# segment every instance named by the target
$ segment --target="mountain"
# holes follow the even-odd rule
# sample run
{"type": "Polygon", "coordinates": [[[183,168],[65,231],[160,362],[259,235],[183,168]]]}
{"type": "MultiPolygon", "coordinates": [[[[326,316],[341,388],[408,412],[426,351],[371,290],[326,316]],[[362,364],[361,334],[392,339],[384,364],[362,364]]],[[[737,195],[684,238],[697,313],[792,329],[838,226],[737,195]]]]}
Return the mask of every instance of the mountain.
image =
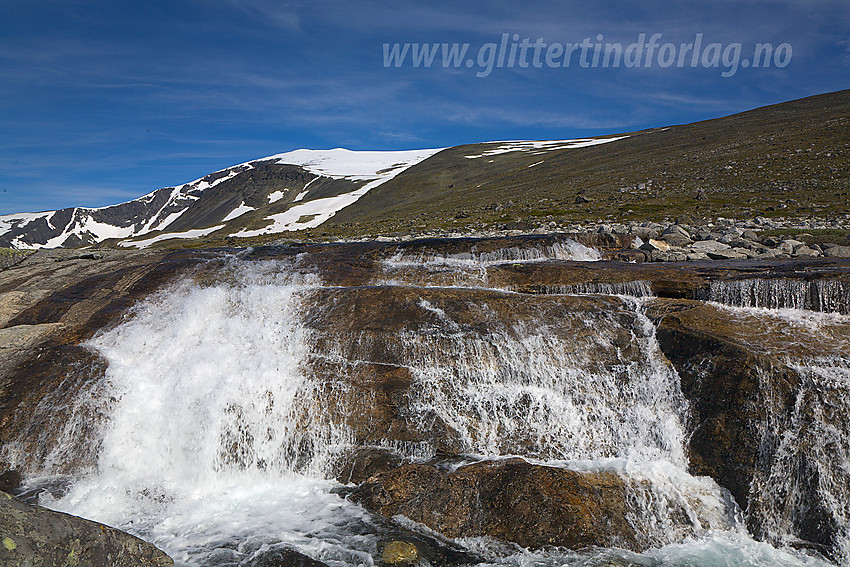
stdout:
{"type": "Polygon", "coordinates": [[[0,216],[0,245],[13,248],[38,248],[75,247],[105,242],[124,247],[144,247],[159,241],[177,238],[197,238],[215,233],[220,236],[247,237],[312,228],[324,222],[339,210],[351,204],[368,191],[389,180],[402,171],[439,151],[435,149],[375,152],[340,149],[324,150],[307,150],[301,149],[241,164],[218,171],[195,181],[174,187],[163,188],[128,202],[101,208],[73,208],[51,211],[0,216]]]}
{"type": "Polygon", "coordinates": [[[125,203],[97,209],[77,208],[0,216],[0,247],[74,247],[95,244],[143,247],[170,239],[200,239],[209,244],[274,240],[283,232],[305,237],[334,238],[370,235],[415,234],[433,230],[458,232],[494,229],[553,227],[580,221],[614,222],[657,220],[688,215],[710,219],[721,217],[816,217],[828,219],[850,213],[850,89],[765,107],[717,119],[589,139],[572,140],[487,142],[440,149],[382,152],[335,150],[298,150],[237,165],[180,186],[164,188],[125,203]]]}
{"type": "Polygon", "coordinates": [[[850,212],[850,89],[765,107],[722,118],[619,135],[615,142],[572,149],[562,145],[489,143],[452,147],[405,171],[338,214],[321,229],[331,235],[408,233],[425,227],[454,231],[494,227],[530,228],[544,225],[591,221],[613,222],[659,220],[687,215],[712,219],[723,216],[733,218],[814,216],[827,219],[850,212]]]}

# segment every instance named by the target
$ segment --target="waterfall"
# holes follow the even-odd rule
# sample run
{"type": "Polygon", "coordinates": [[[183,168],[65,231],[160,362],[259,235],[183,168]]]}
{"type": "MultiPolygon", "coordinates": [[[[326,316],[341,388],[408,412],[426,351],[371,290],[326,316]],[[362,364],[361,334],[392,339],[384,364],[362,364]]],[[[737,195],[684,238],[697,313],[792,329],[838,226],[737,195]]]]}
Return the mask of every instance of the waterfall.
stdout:
{"type": "Polygon", "coordinates": [[[531,285],[522,287],[524,292],[548,294],[587,294],[620,295],[635,297],[651,297],[653,294],[650,282],[642,280],[620,282],[585,282],[567,285],[531,285]]]}
{"type": "Polygon", "coordinates": [[[596,250],[583,245],[571,239],[565,239],[548,244],[542,244],[535,246],[511,246],[499,247],[492,250],[478,250],[478,245],[472,245],[468,252],[458,252],[448,253],[427,249],[415,252],[400,251],[384,262],[388,265],[393,266],[420,265],[425,264],[464,267],[477,266],[484,266],[509,262],[530,262],[548,259],[586,261],[598,261],[601,257],[600,253],[596,250]]]}
{"type": "Polygon", "coordinates": [[[702,299],[742,307],[755,307],[803,309],[824,312],[834,312],[850,314],[850,281],[822,279],[809,281],[785,278],[725,280],[711,282],[709,289],[702,299]]]}
{"type": "MultiPolygon", "coordinates": [[[[790,365],[800,376],[801,382],[790,414],[775,401],[762,428],[763,443],[772,457],[771,467],[756,476],[751,489],[753,500],[751,513],[755,515],[764,538],[775,543],[797,544],[796,536],[822,544],[825,549],[833,548],[842,564],[850,563],[850,472],[850,434],[850,360],[823,357],[804,361],[791,361],[790,365]],[[816,520],[805,522],[802,514],[813,509],[816,520]],[[837,533],[833,539],[827,537],[826,529],[837,533]]],[[[766,388],[772,387],[771,376],[763,375],[762,379],[766,388]]]]}
{"type": "MultiPolygon", "coordinates": [[[[693,477],[686,471],[687,407],[676,372],[661,353],[640,299],[621,297],[524,296],[497,290],[445,290],[423,287],[334,288],[295,272],[287,262],[234,260],[222,274],[199,282],[188,278],[141,303],[123,323],[96,336],[86,344],[109,363],[104,376],[77,399],[81,409],[67,422],[59,450],[30,476],[50,476],[74,447],[90,442],[97,448],[96,468],[77,472],[64,494],[44,496],[41,503],[120,527],[146,538],[169,552],[180,566],[245,565],[263,551],[285,543],[332,565],[374,565],[381,525],[357,505],[332,494],[334,463],[364,437],[351,416],[375,401],[354,387],[359,371],[372,365],[408,372],[413,385],[401,397],[410,426],[424,432],[438,422],[451,432],[466,460],[520,456],[533,462],[582,470],[613,470],[634,481],[631,520],[650,550],[632,557],[638,565],[711,565],[738,556],[730,565],[822,565],[748,539],[731,496],[710,479],[693,477]],[[373,303],[357,304],[358,298],[377,289],[406,312],[400,323],[373,303]],[[400,326],[382,333],[383,326],[368,323],[383,316],[400,326]],[[365,325],[353,331],[353,314],[366,312],[365,325]],[[94,428],[79,426],[92,415],[103,416],[94,428]]],[[[472,539],[462,543],[483,554],[490,565],[591,565],[619,551],[493,550],[493,543],[472,539]]],[[[437,448],[428,437],[408,441],[390,438],[370,440],[416,459],[432,458],[437,448]]],[[[777,523],[771,530],[788,534],[788,527],[777,523]]]]}

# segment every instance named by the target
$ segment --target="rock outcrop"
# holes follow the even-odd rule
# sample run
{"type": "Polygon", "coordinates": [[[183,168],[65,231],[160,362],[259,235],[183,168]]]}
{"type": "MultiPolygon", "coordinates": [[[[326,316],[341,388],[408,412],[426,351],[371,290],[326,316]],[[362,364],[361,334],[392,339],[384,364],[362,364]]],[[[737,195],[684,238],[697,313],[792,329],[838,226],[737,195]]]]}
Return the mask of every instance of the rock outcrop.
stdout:
{"type": "Polygon", "coordinates": [[[833,555],[844,528],[841,517],[844,512],[829,501],[834,496],[820,490],[818,483],[847,484],[850,480],[840,467],[824,471],[824,458],[843,462],[842,440],[828,437],[830,428],[845,428],[841,410],[845,389],[830,382],[822,383],[806,369],[808,365],[823,365],[847,355],[850,348],[850,324],[839,320],[821,324],[817,329],[776,316],[724,312],[722,308],[698,302],[655,299],[646,312],[657,324],[656,335],[661,349],[676,367],[691,408],[690,463],[693,474],[710,476],[729,490],[746,513],[748,526],[754,535],[768,540],[777,538],[776,516],[787,518],[788,523],[780,526],[798,538],[793,544],[833,555]],[[775,485],[780,481],[791,487],[790,492],[775,485]],[[793,440],[790,446],[783,439],[793,440]]]}
{"type": "Polygon", "coordinates": [[[128,567],[164,567],[173,565],[173,560],[154,546],[126,533],[104,525],[66,514],[26,504],[7,494],[0,492],[0,535],[2,542],[0,549],[0,565],[24,565],[32,567],[74,567],[93,566],[128,567]]]}
{"type": "MultiPolygon", "coordinates": [[[[462,456],[484,445],[477,428],[496,402],[512,408],[533,406],[532,398],[489,400],[487,408],[453,406],[471,426],[444,418],[422,401],[423,360],[445,375],[432,391],[458,402],[455,387],[475,391],[478,386],[461,367],[490,366],[498,380],[524,372],[511,366],[511,356],[556,352],[583,377],[602,372],[615,377],[610,393],[629,380],[628,365],[640,365],[645,353],[645,315],[654,323],[663,369],[675,367],[689,405],[688,452],[692,474],[710,476],[729,491],[745,511],[750,531],[761,539],[809,547],[834,556],[844,525],[819,485],[850,482],[838,457],[846,447],[821,443],[827,426],[848,431],[845,391],[833,385],[824,386],[805,368],[830,357],[845,360],[850,349],[850,326],[840,318],[820,323],[817,331],[778,316],[732,311],[699,300],[718,299],[712,286],[765,280],[797,283],[808,291],[825,282],[837,283],[839,296],[850,281],[849,261],[833,258],[661,263],[543,261],[521,262],[524,246],[539,251],[563,241],[560,237],[538,238],[350,244],[276,246],[242,252],[247,261],[279,260],[292,270],[318,275],[327,286],[301,292],[304,331],[311,336],[304,374],[318,385],[303,403],[304,411],[321,406],[321,420],[303,422],[308,427],[344,424],[352,439],[333,469],[340,482],[357,485],[351,496],[385,517],[400,514],[451,537],[487,535],[524,546],[616,546],[640,551],[649,541],[634,520],[630,496],[646,487],[611,472],[580,472],[532,464],[520,459],[465,464],[462,456]],[[411,259],[467,255],[476,261],[470,270],[436,269],[411,259]],[[787,494],[769,492],[771,483],[782,475],[793,480],[787,494]],[[539,328],[550,341],[522,348],[522,341],[539,328]],[[609,294],[655,295],[641,311],[635,301],[609,294]],[[413,453],[426,456],[411,463],[413,453]]],[[[0,441],[26,455],[25,469],[37,471],[53,451],[75,394],[104,376],[105,361],[80,345],[95,333],[120,321],[134,305],[185,273],[203,285],[229,280],[228,260],[213,252],[134,253],[36,252],[0,274],[0,441]]],[[[560,458],[518,418],[516,427],[499,429],[492,442],[496,454],[521,454],[534,459],[560,458]]],[[[470,557],[419,535],[387,529],[387,537],[413,542],[422,558],[433,554],[445,563],[462,563],[470,557]]],[[[63,456],[64,472],[74,473],[95,463],[96,435],[82,435],[94,443],[63,456]]],[[[229,465],[249,464],[251,436],[236,433],[229,465]]],[[[257,560],[259,565],[293,561],[320,566],[281,548],[257,560]]],[[[308,442],[293,448],[294,460],[309,461],[314,448],[308,442]]],[[[708,252],[727,249],[698,239],[693,245],[708,252]]],[[[600,233],[599,241],[622,246],[620,239],[600,233]]],[[[94,429],[101,416],[92,414],[87,422],[94,429]]],[[[659,236],[685,237],[675,230],[659,236]]]]}
{"type": "Polygon", "coordinates": [[[463,466],[454,471],[441,470],[432,464],[408,464],[371,477],[352,493],[351,497],[369,509],[389,517],[399,513],[451,537],[490,536],[526,547],[561,546],[576,549],[594,545],[635,549],[640,547],[638,536],[628,517],[629,508],[627,483],[618,475],[608,472],[585,473],[531,464],[519,458],[498,461],[485,461],[463,466]]]}

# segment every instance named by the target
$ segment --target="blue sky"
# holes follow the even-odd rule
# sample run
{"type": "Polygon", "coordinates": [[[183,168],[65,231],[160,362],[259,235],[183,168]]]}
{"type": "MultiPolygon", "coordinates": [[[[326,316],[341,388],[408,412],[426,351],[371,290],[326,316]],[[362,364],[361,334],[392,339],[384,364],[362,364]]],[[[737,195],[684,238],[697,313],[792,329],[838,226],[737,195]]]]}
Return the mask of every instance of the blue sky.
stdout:
{"type": "Polygon", "coordinates": [[[0,214],[78,206],[102,206],[134,198],[157,188],[186,182],[232,164],[298,148],[407,149],[506,139],[559,139],[613,133],[716,117],[760,106],[850,87],[850,3],[845,0],[668,2],[643,1],[361,2],[238,0],[173,0],[166,2],[0,1],[0,214]],[[741,44],[741,60],[751,54],[756,43],[789,44],[794,51],[784,68],[739,68],[731,77],[721,77],[724,66],[583,68],[575,58],[569,68],[495,68],[484,78],[477,67],[444,68],[438,61],[429,68],[384,67],[383,43],[468,43],[473,61],[483,44],[499,42],[504,33],[547,43],[577,43],[587,38],[628,46],[642,35],[662,34],[659,43],[686,44],[702,33],[704,43],[741,44]]]}

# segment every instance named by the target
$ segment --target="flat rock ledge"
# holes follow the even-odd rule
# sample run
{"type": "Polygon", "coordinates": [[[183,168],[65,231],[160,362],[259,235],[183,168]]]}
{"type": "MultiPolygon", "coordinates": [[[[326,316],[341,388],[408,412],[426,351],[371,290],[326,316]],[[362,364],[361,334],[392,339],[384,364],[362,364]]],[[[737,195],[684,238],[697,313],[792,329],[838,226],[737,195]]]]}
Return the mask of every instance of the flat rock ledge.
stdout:
{"type": "Polygon", "coordinates": [[[0,492],[0,565],[7,566],[50,567],[166,567],[175,564],[171,558],[153,545],[131,535],[108,526],[63,513],[27,504],[4,492],[0,492]]]}
{"type": "Polygon", "coordinates": [[[531,548],[558,546],[576,549],[592,546],[617,547],[638,551],[643,547],[640,535],[636,533],[628,518],[629,487],[623,478],[612,472],[581,472],[532,464],[518,458],[480,462],[463,466],[451,472],[426,464],[408,464],[372,476],[351,493],[349,498],[388,518],[400,514],[452,538],[461,537],[489,536],[531,548]]]}

